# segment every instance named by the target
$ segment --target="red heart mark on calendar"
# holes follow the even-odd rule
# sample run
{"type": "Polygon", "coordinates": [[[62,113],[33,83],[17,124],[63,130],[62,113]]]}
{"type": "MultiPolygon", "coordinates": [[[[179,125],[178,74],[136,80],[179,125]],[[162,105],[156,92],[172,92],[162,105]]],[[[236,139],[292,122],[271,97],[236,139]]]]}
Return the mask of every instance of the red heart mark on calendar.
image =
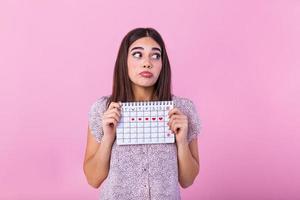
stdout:
{"type": "Polygon", "coordinates": [[[152,118],[153,122],[156,118],[154,118],[156,117],[152,118]]]}
{"type": "Polygon", "coordinates": [[[137,119],[140,121],[143,119],[139,118],[137,119]]]}
{"type": "Polygon", "coordinates": [[[148,116],[147,118],[146,116],[145,120],[149,120],[148,116]]]}
{"type": "Polygon", "coordinates": [[[130,120],[134,121],[136,119],[133,118],[130,120]]]}
{"type": "Polygon", "coordinates": [[[164,118],[160,117],[159,116],[159,120],[162,120],[164,118]]]}

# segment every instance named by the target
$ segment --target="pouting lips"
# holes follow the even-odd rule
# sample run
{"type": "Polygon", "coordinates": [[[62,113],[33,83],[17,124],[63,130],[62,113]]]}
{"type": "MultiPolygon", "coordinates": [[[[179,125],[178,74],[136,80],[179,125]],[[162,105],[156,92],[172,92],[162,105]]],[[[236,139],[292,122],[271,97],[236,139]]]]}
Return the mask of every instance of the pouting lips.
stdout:
{"type": "Polygon", "coordinates": [[[147,71],[144,71],[139,74],[142,76],[148,78],[152,77],[154,75],[152,73],[147,71]]]}

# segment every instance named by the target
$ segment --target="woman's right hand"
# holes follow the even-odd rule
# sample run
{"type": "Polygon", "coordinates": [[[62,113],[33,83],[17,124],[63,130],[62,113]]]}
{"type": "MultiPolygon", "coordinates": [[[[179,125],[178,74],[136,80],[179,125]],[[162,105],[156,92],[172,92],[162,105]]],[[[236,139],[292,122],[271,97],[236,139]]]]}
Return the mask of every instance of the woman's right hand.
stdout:
{"type": "Polygon", "coordinates": [[[104,133],[103,139],[111,144],[113,144],[114,141],[116,136],[116,128],[121,116],[121,102],[111,102],[108,108],[104,113],[102,119],[102,125],[104,133]]]}

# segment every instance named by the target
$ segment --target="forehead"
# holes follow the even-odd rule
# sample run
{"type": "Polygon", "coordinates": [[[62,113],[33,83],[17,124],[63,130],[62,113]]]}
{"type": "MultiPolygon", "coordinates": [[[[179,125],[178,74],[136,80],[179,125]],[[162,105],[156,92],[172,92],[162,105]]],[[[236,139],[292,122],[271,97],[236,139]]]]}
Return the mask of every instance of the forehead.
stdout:
{"type": "Polygon", "coordinates": [[[141,38],[135,41],[130,45],[129,50],[130,50],[135,47],[144,47],[144,49],[150,48],[148,49],[150,49],[154,47],[161,49],[159,44],[153,39],[150,37],[144,37],[142,38],[141,38]]]}

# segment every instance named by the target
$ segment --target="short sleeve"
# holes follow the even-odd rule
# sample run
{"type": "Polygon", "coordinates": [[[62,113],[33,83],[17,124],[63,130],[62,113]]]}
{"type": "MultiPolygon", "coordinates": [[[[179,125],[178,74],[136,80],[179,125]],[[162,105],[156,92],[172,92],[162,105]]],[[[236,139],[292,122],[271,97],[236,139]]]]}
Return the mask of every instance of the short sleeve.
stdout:
{"type": "Polygon", "coordinates": [[[186,106],[185,106],[187,110],[186,111],[188,119],[188,141],[189,143],[198,136],[202,128],[201,125],[200,118],[195,105],[194,104],[190,99],[187,99],[186,104],[186,106]]]}
{"type": "Polygon", "coordinates": [[[88,113],[88,119],[89,127],[91,131],[92,134],[94,135],[97,142],[100,143],[103,136],[102,119],[103,113],[105,112],[106,108],[106,102],[107,98],[104,96],[98,99],[97,100],[97,101],[92,104],[88,113]]]}

